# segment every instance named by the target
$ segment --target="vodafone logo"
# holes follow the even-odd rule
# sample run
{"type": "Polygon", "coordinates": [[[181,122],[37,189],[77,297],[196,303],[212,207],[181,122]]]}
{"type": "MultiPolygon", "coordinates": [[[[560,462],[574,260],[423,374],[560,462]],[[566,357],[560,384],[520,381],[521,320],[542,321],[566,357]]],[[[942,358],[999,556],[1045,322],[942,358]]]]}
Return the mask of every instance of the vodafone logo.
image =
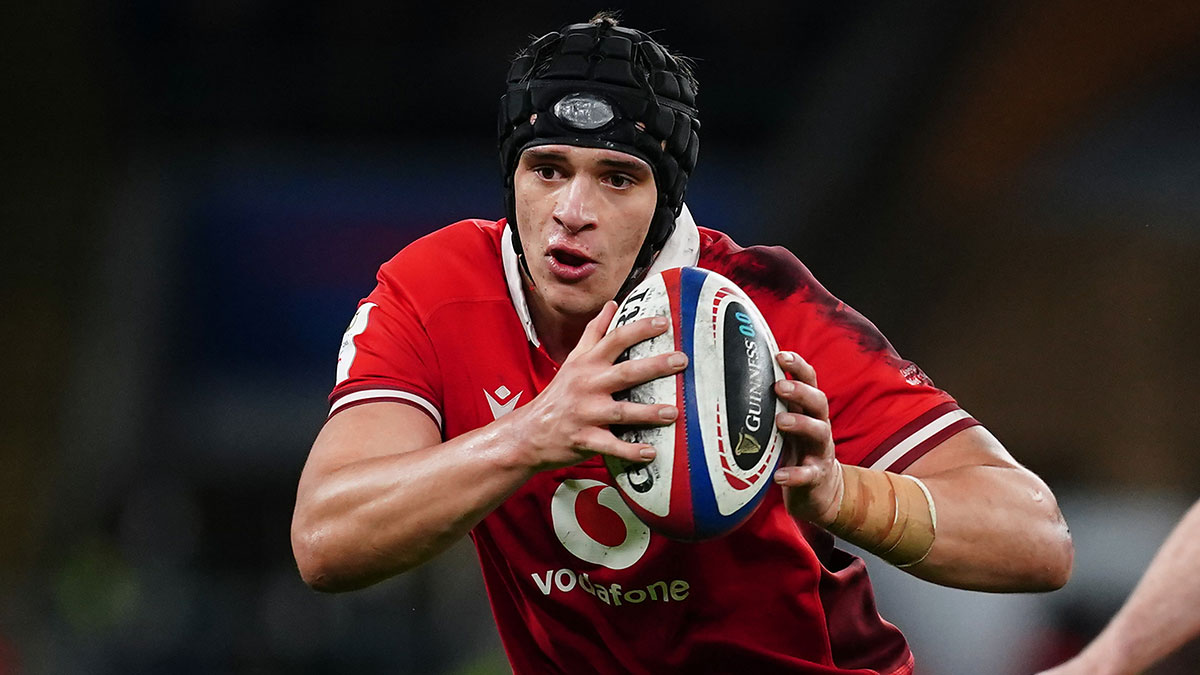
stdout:
{"type": "MultiPolygon", "coordinates": [[[[615,570],[624,570],[638,562],[647,551],[650,540],[650,529],[639,520],[622,500],[616,489],[600,481],[587,479],[567,479],[557,488],[551,500],[551,514],[555,534],[566,549],[581,560],[615,570]]],[[[689,598],[692,586],[684,579],[653,581],[644,585],[624,586],[620,583],[594,581],[587,572],[561,568],[530,574],[532,580],[543,596],[581,594],[586,593],[605,605],[620,608],[638,607],[643,603],[683,602],[689,598]]]]}
{"type": "Polygon", "coordinates": [[[586,479],[567,479],[557,488],[551,500],[551,514],[555,534],[566,549],[581,560],[616,570],[628,569],[645,554],[650,542],[650,529],[638,519],[623,501],[615,488],[596,480],[586,479]]]}

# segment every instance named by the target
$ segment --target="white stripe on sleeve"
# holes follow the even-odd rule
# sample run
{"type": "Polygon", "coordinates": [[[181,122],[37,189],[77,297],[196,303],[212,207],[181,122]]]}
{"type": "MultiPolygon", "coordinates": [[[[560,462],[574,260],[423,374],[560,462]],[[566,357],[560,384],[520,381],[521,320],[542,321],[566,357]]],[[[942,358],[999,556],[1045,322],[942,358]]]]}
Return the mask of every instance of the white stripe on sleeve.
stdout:
{"type": "Polygon", "coordinates": [[[912,450],[952,424],[960,420],[971,417],[968,413],[960,408],[946,413],[927,424],[899,443],[873,463],[868,468],[876,470],[885,470],[912,450]]]}
{"type": "Polygon", "coordinates": [[[329,415],[350,404],[367,400],[380,399],[398,399],[417,404],[434,418],[440,430],[443,426],[443,419],[437,408],[429,401],[417,395],[403,391],[391,389],[372,389],[350,393],[337,399],[333,404],[330,410],[329,415]]]}

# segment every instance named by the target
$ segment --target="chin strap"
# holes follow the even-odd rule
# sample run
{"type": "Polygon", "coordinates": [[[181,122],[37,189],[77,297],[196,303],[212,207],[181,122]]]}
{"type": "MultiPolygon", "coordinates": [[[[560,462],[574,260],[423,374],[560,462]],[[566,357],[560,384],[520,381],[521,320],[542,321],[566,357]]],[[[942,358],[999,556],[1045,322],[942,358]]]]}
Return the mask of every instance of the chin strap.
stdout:
{"type": "Polygon", "coordinates": [[[646,277],[648,272],[661,251],[661,246],[656,250],[648,251],[643,246],[643,253],[638,258],[625,281],[613,299],[619,303],[646,277]],[[644,253],[649,253],[644,262],[643,261],[644,253]]]}

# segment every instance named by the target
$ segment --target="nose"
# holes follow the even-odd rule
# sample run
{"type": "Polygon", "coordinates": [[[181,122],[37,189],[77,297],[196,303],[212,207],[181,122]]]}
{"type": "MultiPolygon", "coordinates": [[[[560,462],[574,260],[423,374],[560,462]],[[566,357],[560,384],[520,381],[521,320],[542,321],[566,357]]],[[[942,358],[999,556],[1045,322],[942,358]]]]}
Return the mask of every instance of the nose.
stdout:
{"type": "Polygon", "coordinates": [[[595,227],[596,220],[593,187],[586,176],[576,175],[567,181],[559,193],[553,214],[555,221],[573,234],[586,229],[595,227]]]}

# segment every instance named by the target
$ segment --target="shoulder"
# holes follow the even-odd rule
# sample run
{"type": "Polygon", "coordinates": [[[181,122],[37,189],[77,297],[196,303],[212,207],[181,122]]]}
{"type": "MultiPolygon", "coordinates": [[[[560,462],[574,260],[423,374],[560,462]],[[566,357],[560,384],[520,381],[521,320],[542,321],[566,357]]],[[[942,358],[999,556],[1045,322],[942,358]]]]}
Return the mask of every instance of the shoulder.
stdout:
{"type": "Polygon", "coordinates": [[[500,254],[499,241],[504,225],[503,221],[491,221],[471,219],[457,222],[416,239],[381,266],[381,273],[406,276],[426,274],[434,272],[445,272],[447,265],[469,267],[471,263],[482,264],[491,259],[500,265],[500,254]]]}
{"type": "Polygon", "coordinates": [[[823,300],[837,302],[817,280],[803,263],[787,248],[780,246],[754,246],[744,247],[736,243],[726,234],[707,228],[699,228],[701,236],[700,266],[717,272],[730,279],[752,296],[767,295],[781,299],[823,300]]]}
{"type": "Polygon", "coordinates": [[[880,352],[894,355],[894,349],[874,324],[826,289],[803,262],[787,248],[780,246],[740,246],[726,234],[701,227],[701,253],[699,266],[718,272],[733,281],[749,295],[773,327],[793,326],[807,334],[827,328],[838,334],[850,337],[864,352],[880,352]]]}
{"type": "Polygon", "coordinates": [[[503,270],[500,241],[504,227],[504,221],[464,220],[438,230],[413,241],[378,269],[376,287],[366,300],[389,312],[411,314],[424,322],[440,309],[463,303],[494,300],[510,302],[503,270]]]}
{"type": "Polygon", "coordinates": [[[407,296],[419,291],[423,295],[432,294],[442,296],[504,289],[500,241],[505,222],[472,219],[460,221],[435,231],[412,242],[380,267],[377,277],[380,286],[395,292],[403,290],[407,296]]]}

